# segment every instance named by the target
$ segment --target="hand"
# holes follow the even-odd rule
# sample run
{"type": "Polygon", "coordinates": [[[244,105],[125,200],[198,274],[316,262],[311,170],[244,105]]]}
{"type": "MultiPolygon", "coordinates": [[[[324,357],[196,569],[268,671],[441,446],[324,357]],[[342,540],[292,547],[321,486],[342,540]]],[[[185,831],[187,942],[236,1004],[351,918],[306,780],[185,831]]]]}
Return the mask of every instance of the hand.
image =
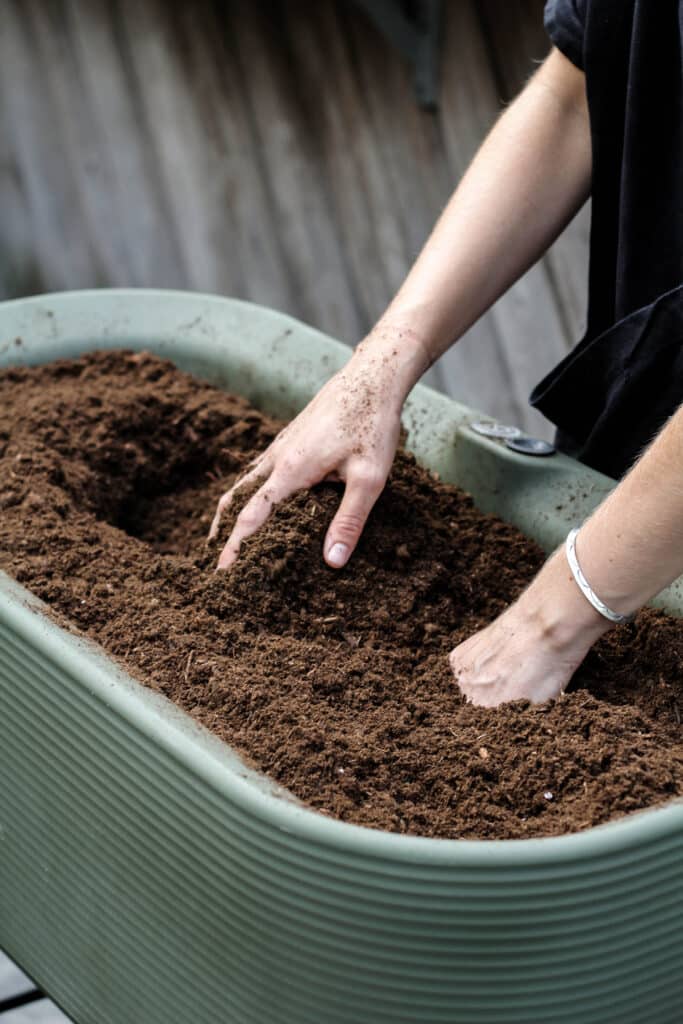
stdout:
{"type": "Polygon", "coordinates": [[[452,651],[449,660],[460,690],[473,704],[492,707],[506,702],[524,699],[537,703],[558,697],[562,693],[592,645],[610,627],[610,623],[596,612],[579,591],[566,564],[563,551],[558,551],[547,563],[522,596],[490,625],[475,634],[452,651]]]}
{"type": "Polygon", "coordinates": [[[227,569],[236,561],[242,542],[263,526],[274,506],[296,492],[329,478],[344,481],[346,486],[340,506],[328,530],[322,551],[328,566],[342,568],[354,550],[370,512],[386,482],[399,440],[401,407],[410,388],[429,362],[422,346],[407,329],[379,327],[357,349],[347,365],[332,378],[294,420],[275,439],[250,468],[220,499],[208,538],[215,538],[222,515],[238,489],[260,481],[259,487],[240,512],[218,562],[218,569],[227,569]]]}

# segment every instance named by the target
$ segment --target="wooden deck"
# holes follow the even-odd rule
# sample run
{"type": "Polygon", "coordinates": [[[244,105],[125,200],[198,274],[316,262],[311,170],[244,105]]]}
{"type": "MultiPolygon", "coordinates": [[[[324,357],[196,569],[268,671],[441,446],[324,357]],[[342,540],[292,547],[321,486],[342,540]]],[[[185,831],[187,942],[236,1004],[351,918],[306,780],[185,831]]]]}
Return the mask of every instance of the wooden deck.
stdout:
{"type": "MultiPolygon", "coordinates": [[[[148,0],[5,0],[0,25],[0,197],[3,231],[0,261],[0,298],[70,288],[125,285],[179,287],[238,296],[287,311],[353,344],[383,311],[501,105],[511,97],[549,47],[541,24],[542,0],[459,0],[445,3],[439,115],[424,114],[415,106],[410,69],[352,0],[269,0],[195,0],[191,5],[148,0]]],[[[525,405],[529,388],[579,337],[585,299],[588,212],[584,212],[552,250],[431,372],[430,382],[473,405],[538,431],[540,419],[525,405]]]]}

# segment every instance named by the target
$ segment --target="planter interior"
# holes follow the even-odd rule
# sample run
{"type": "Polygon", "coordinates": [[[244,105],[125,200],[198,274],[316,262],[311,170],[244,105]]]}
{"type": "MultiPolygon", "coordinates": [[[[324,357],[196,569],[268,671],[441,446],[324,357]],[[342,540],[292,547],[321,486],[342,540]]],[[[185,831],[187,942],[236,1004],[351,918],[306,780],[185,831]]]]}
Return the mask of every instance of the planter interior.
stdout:
{"type": "MultiPolygon", "coordinates": [[[[432,840],[381,833],[334,821],[303,808],[165,700],[130,679],[97,649],[52,624],[38,601],[0,573],[0,943],[78,1022],[216,1022],[295,1024],[383,1022],[678,1022],[683,989],[683,806],[677,802],[570,837],[503,842],[432,840]]],[[[203,379],[243,394],[264,410],[284,417],[295,413],[348,356],[348,349],[288,317],[234,300],[172,292],[110,291],[61,294],[0,305],[0,366],[41,363],[98,348],[150,349],[203,379]]],[[[614,484],[561,455],[535,460],[475,434],[468,425],[478,413],[420,386],[405,409],[410,446],[422,463],[472,492],[478,505],[518,525],[550,551],[614,484]]],[[[660,604],[678,615],[683,607],[679,583],[660,596],[660,604]]]]}

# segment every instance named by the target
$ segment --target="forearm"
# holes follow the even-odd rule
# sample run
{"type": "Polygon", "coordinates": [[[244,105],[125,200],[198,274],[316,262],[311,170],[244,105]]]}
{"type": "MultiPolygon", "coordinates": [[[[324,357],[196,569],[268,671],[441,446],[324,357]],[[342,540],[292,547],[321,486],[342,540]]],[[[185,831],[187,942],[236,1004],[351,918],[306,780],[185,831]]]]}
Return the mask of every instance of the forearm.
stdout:
{"type": "MultiPolygon", "coordinates": [[[[625,614],[633,613],[683,573],[683,408],[672,418],[640,460],[580,529],[576,545],[580,566],[592,589],[613,611],[625,614]]],[[[549,560],[518,602],[523,620],[552,646],[587,648],[611,626],[587,601],[572,576],[562,547],[549,560]]]]}
{"type": "Polygon", "coordinates": [[[683,573],[683,409],[679,409],[631,471],[581,529],[577,542],[577,552],[581,566],[595,592],[616,612],[630,612],[638,608],[683,573]]]}
{"type": "Polygon", "coordinates": [[[445,351],[542,253],[586,200],[590,187],[591,161],[590,133],[582,75],[555,51],[493,128],[458,187],[404,283],[374,331],[381,348],[383,331],[394,339],[397,326],[406,332],[400,341],[407,349],[421,342],[432,361],[445,351]]]}

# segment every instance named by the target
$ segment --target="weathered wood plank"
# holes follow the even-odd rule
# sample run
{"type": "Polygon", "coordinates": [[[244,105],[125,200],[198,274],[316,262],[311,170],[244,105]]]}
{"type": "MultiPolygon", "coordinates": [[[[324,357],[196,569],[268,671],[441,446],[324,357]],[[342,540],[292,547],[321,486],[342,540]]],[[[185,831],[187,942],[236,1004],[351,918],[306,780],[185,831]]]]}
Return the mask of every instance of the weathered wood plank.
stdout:
{"type": "MultiPolygon", "coordinates": [[[[528,393],[535,382],[561,358],[567,347],[554,293],[542,266],[536,265],[496,303],[487,316],[491,339],[482,352],[482,375],[486,373],[487,366],[498,366],[503,377],[507,387],[510,419],[540,435],[547,436],[550,429],[543,418],[527,406],[528,393]]],[[[487,56],[487,47],[473,2],[463,2],[448,8],[445,48],[450,58],[444,63],[443,100],[443,133],[447,155],[455,176],[462,174],[483,137],[493,124],[501,107],[494,74],[487,56]]],[[[470,344],[470,338],[464,338],[460,345],[470,344]]]]}
{"type": "MultiPolygon", "coordinates": [[[[382,313],[402,281],[413,259],[391,174],[396,173],[382,147],[382,139],[373,110],[373,92],[363,77],[363,71],[374,63],[371,55],[364,51],[361,60],[354,51],[347,21],[338,7],[329,6],[321,11],[317,24],[307,15],[289,21],[293,57],[308,86],[309,113],[320,148],[331,212],[338,225],[347,267],[360,308],[360,331],[364,332],[382,313]]],[[[420,233],[424,238],[434,218],[431,211],[421,225],[420,233]]],[[[441,383],[433,369],[424,379],[436,387],[441,383]]],[[[402,78],[408,78],[405,69],[400,66],[402,78]]],[[[366,40],[368,35],[366,26],[362,24],[366,40]]]]}
{"type": "Polygon", "coordinates": [[[211,9],[205,4],[207,18],[192,16],[193,12],[153,0],[143,3],[123,1],[119,6],[123,33],[129,49],[131,69],[137,81],[149,146],[155,154],[157,175],[167,197],[169,211],[182,241],[186,285],[197,290],[223,292],[285,309],[291,301],[291,285],[278,246],[278,233],[272,228],[264,229],[270,218],[266,189],[257,159],[256,144],[230,58],[210,21],[211,9]]]}
{"type": "Polygon", "coordinates": [[[51,5],[29,0],[25,4],[37,57],[43,66],[60,130],[62,155],[68,166],[85,224],[84,243],[94,257],[96,277],[114,285],[124,285],[133,280],[145,287],[161,280],[173,287],[183,282],[181,247],[165,207],[163,191],[158,187],[155,164],[140,117],[134,80],[131,76],[115,16],[99,1],[86,5],[73,0],[51,5]]]}
{"type": "MultiPolygon", "coordinates": [[[[2,213],[2,244],[0,248],[0,299],[10,298],[18,294],[27,294],[43,290],[42,282],[34,249],[28,228],[29,220],[29,211],[16,152],[11,142],[8,104],[0,103],[0,209],[2,213]]],[[[0,26],[0,37],[4,30],[0,26]]],[[[3,80],[0,76],[0,89],[3,80]]],[[[0,51],[3,46],[0,39],[0,51]]]]}
{"type": "MultiPolygon", "coordinates": [[[[542,24],[544,0],[522,0],[513,6],[504,0],[482,0],[479,9],[485,36],[489,42],[492,66],[496,73],[503,101],[508,102],[521,88],[535,67],[549,52],[550,44],[542,24]]],[[[573,346],[585,329],[588,283],[588,258],[590,227],[590,203],[588,203],[571,222],[557,241],[550,249],[544,261],[544,266],[555,292],[568,346],[573,346]]]]}
{"type": "MultiPolygon", "coordinates": [[[[431,230],[450,192],[447,169],[442,150],[438,119],[421,111],[415,103],[413,76],[409,67],[399,61],[386,62],[386,43],[375,27],[356,17],[350,17],[350,10],[342,8],[341,29],[348,48],[348,61],[356,79],[360,100],[367,123],[367,146],[376,156],[381,172],[375,179],[369,198],[372,209],[382,209],[384,220],[392,220],[395,239],[394,247],[390,248],[379,237],[378,259],[385,263],[388,289],[379,306],[380,296],[374,295],[373,319],[380,315],[400,286],[431,230]]],[[[425,382],[443,390],[446,384],[440,360],[424,378],[425,382]]]]}
{"type": "Polygon", "coordinates": [[[35,256],[35,278],[49,288],[64,289],[73,281],[93,282],[93,262],[85,246],[66,244],[70,232],[80,238],[88,237],[76,184],[62,145],[62,126],[43,62],[36,56],[34,31],[29,8],[18,0],[8,0],[4,6],[0,39],[0,88],[21,192],[24,198],[25,222],[21,227],[21,234],[35,256]]]}
{"type": "Polygon", "coordinates": [[[345,339],[355,342],[378,315],[390,297],[391,291],[387,276],[387,266],[400,243],[392,218],[382,206],[374,208],[372,196],[381,173],[375,149],[368,142],[368,126],[362,101],[348,63],[333,8],[323,4],[312,19],[301,8],[287,19],[286,38],[303,110],[310,129],[309,145],[315,146],[326,194],[328,215],[336,224],[340,249],[357,308],[357,327],[355,337],[345,339]]]}
{"type": "MultiPolygon", "coordinates": [[[[297,4],[290,13],[286,7],[280,9],[279,32],[274,32],[266,9],[238,2],[229,6],[230,24],[236,40],[235,55],[242,78],[242,85],[261,144],[260,157],[266,174],[277,227],[292,277],[298,304],[304,319],[320,324],[329,318],[332,330],[347,340],[355,339],[362,329],[339,236],[340,225],[331,217],[324,176],[321,172],[318,141],[308,122],[302,96],[302,86],[292,88],[299,71],[287,50],[284,15],[288,23],[296,17],[297,4]]],[[[317,82],[309,78],[303,88],[315,91],[317,82]]],[[[330,5],[322,5],[323,14],[330,5]]]]}

